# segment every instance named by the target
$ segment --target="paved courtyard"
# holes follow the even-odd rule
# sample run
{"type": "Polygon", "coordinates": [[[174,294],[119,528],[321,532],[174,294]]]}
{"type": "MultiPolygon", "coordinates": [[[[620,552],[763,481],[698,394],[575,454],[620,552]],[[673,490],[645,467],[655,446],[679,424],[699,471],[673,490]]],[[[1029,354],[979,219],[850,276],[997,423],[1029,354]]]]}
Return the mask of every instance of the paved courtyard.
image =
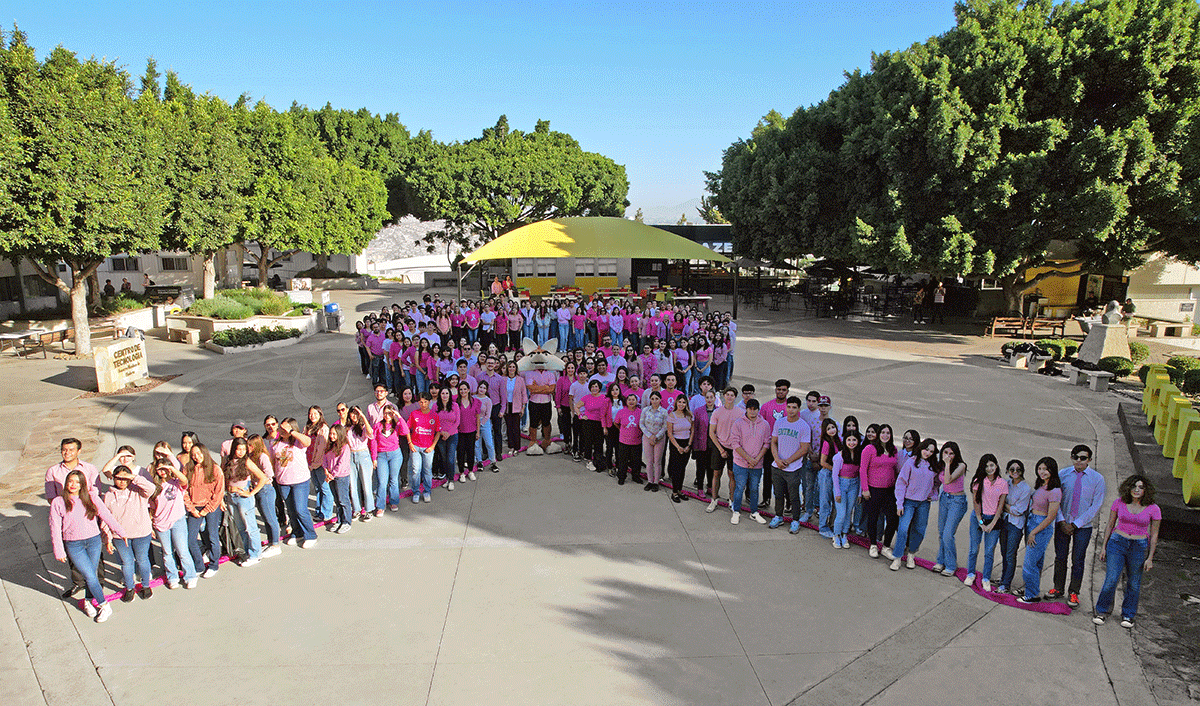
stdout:
{"type": "MultiPolygon", "coordinates": [[[[151,374],[181,376],[140,395],[75,400],[89,370],[77,361],[0,362],[0,398],[11,419],[0,484],[0,696],[5,704],[297,703],[500,704],[771,704],[1154,703],[1127,633],[1111,623],[1097,631],[1085,609],[1062,617],[999,606],[955,581],[924,570],[892,572],[860,548],[837,550],[813,531],[793,535],[746,522],[732,527],[724,510],[708,515],[696,500],[681,504],[589,471],[560,456],[511,459],[501,471],[435,494],[432,504],[410,505],[340,536],[322,532],[313,550],[292,549],[248,569],[228,564],[194,591],[157,589],[151,600],[114,604],[114,617],[101,626],[57,598],[63,570],[52,557],[40,476],[65,430],[86,426],[84,458],[101,464],[119,444],[132,443],[144,459],[153,443],[193,429],[210,446],[224,439],[231,419],[246,419],[254,429],[266,413],[302,418],[307,405],[369,400],[349,327],[284,348],[229,357],[150,340],[151,374]]],[[[971,464],[985,451],[1031,463],[1046,453],[1063,460],[1074,443],[1090,443],[1112,489],[1123,462],[1104,409],[1116,401],[1058,381],[998,367],[991,342],[902,326],[789,319],[785,313],[742,311],[735,381],[755,383],[767,395],[776,376],[790,378],[799,395],[812,387],[832,396],[835,413],[960,443],[971,464]]],[[[350,316],[414,293],[334,293],[350,316]]],[[[938,545],[931,531],[918,555],[932,559],[938,545]]],[[[1084,581],[1086,608],[1102,575],[1084,581]]],[[[960,526],[960,562],[965,561],[967,526],[960,526]]]]}

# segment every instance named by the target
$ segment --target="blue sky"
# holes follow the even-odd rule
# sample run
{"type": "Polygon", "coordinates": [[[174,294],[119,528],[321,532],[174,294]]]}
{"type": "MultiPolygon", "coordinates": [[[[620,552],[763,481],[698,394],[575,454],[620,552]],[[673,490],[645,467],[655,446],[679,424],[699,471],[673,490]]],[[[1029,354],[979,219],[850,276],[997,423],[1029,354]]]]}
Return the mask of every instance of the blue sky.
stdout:
{"type": "Polygon", "coordinates": [[[789,115],[799,106],[817,103],[843,82],[843,71],[869,67],[871,52],[901,49],[953,27],[953,0],[862,0],[858,2],[442,2],[224,2],[218,3],[58,2],[9,2],[0,14],[6,30],[15,22],[42,56],[59,43],[81,55],[115,59],[138,77],[150,55],[193,87],[232,100],[244,92],[284,110],[293,103],[397,113],[410,130],[430,129],[438,140],[471,139],[506,113],[513,128],[531,130],[539,118],[576,138],[586,150],[603,153],[626,167],[631,183],[629,216],[640,206],[649,214],[703,195],[703,170],[719,169],[722,150],[749,131],[772,108],[789,115]]]}

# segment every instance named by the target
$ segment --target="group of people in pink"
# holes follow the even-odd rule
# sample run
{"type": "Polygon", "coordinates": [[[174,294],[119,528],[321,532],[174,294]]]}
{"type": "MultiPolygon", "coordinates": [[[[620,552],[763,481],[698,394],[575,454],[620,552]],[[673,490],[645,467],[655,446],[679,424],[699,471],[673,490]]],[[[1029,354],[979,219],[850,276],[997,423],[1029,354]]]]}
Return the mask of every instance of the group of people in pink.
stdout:
{"type": "MultiPolygon", "coordinates": [[[[190,587],[217,574],[222,553],[249,567],[280,552],[281,543],[315,546],[317,525],[339,534],[410,502],[431,503],[433,489],[476,480],[476,472],[499,471],[505,453],[558,454],[652,493],[666,485],[675,504],[700,497],[711,514],[727,503],[732,524],[744,517],[769,528],[813,526],[838,549],[849,548],[851,534],[865,538],[870,557],[884,556],[891,570],[914,569],[937,502],[935,571],[986,591],[1013,592],[1023,604],[1063,598],[1077,607],[1086,551],[1106,496],[1105,478],[1091,467],[1092,449],[1078,444],[1063,469],[1051,456],[1040,458],[1029,474],[1019,458],[1002,463],[989,452],[970,465],[956,441],[940,443],[909,428],[897,438],[891,424],[832,418],[832,398],[813,389],[800,398],[782,377],[761,403],[754,385],[729,386],[737,328],[730,316],[651,302],[639,307],[600,299],[573,309],[612,313],[608,327],[582,325],[583,336],[560,351],[554,325],[538,318],[563,304],[552,300],[536,307],[491,301],[406,303],[363,318],[356,338],[364,375],[372,378],[374,401],[364,409],[340,402],[328,421],[321,407],[310,407],[303,422],[266,416],[261,434],[249,434],[245,422],[235,422],[217,454],[190,432],[182,434],[179,454],[160,441],[147,468],[137,465],[134,449],[125,445],[100,471],[79,459],[80,441],[63,439],[62,460],[45,475],[56,557],[71,563],[73,581],[64,598],[86,589],[85,611],[101,622],[111,614],[97,576],[102,548],[120,557],[126,602],[151,596],[151,536],[160,541],[165,585],[190,587]],[[522,344],[518,349],[472,325],[471,312],[515,317],[522,344]],[[1051,539],[1055,546],[1053,587],[1043,595],[1039,583],[1051,539]],[[960,568],[957,529],[969,515],[966,565],[960,568]],[[704,348],[706,367],[697,367],[696,347],[704,348]],[[1018,550],[1026,546],[1017,587],[1018,550]],[[724,369],[714,377],[718,348],[724,369]],[[693,491],[686,488],[691,463],[693,491]]],[[[1126,577],[1121,624],[1132,627],[1143,570],[1152,566],[1161,516],[1150,481],[1140,475],[1127,478],[1111,505],[1104,553],[1108,571],[1093,612],[1098,623],[1112,611],[1117,584],[1126,577]]]]}

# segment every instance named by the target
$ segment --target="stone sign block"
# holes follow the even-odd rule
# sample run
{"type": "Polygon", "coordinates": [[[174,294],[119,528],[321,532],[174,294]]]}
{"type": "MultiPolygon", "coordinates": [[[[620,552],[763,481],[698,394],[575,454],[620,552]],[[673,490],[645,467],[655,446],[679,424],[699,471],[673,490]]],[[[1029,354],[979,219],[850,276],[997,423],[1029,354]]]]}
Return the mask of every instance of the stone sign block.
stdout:
{"type": "Polygon", "coordinates": [[[113,341],[93,344],[94,362],[99,392],[104,393],[114,392],[127,386],[133,382],[148,377],[148,364],[145,353],[145,342],[139,338],[120,338],[113,341]]]}

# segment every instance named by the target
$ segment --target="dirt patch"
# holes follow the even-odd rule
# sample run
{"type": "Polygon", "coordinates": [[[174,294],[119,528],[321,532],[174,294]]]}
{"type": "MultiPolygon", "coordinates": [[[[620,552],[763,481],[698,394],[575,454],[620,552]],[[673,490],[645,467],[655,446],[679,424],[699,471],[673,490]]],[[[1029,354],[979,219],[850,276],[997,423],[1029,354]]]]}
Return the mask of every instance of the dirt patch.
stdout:
{"type": "MultiPolygon", "coordinates": [[[[1200,701],[1200,662],[1196,661],[1195,647],[1200,644],[1200,602],[1194,602],[1200,598],[1200,546],[1173,541],[1160,541],[1157,547],[1154,568],[1143,574],[1138,613],[1133,635],[1135,651],[1142,661],[1148,682],[1156,698],[1163,702],[1186,700],[1200,701]],[[1196,597],[1190,601],[1184,595],[1196,597]]],[[[1117,597],[1117,607],[1123,595],[1119,589],[1117,597]]]]}
{"type": "Polygon", "coordinates": [[[107,397],[149,391],[166,382],[180,376],[178,375],[168,375],[159,377],[153,376],[149,377],[150,382],[139,387],[132,384],[111,393],[86,392],[78,396],[76,399],[84,399],[100,397],[107,397]]]}

